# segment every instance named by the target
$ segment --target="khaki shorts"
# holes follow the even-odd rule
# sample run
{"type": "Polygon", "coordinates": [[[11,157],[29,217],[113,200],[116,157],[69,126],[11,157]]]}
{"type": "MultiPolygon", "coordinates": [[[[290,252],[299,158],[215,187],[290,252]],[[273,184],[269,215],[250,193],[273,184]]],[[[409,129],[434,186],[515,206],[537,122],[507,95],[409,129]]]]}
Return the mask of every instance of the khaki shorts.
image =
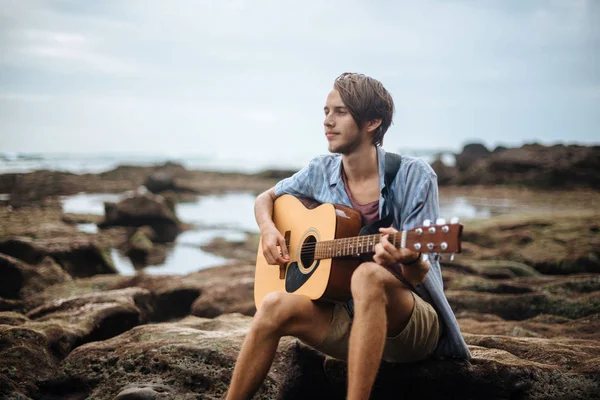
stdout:
{"type": "MultiPolygon", "coordinates": [[[[427,358],[433,354],[439,338],[439,328],[438,315],[431,305],[413,293],[414,307],[409,321],[404,329],[397,336],[386,338],[384,350],[382,359],[388,362],[403,363],[419,361],[427,358]]],[[[319,344],[312,347],[330,356],[347,361],[348,345],[352,322],[352,318],[346,304],[335,304],[333,318],[325,339],[319,344]]]]}

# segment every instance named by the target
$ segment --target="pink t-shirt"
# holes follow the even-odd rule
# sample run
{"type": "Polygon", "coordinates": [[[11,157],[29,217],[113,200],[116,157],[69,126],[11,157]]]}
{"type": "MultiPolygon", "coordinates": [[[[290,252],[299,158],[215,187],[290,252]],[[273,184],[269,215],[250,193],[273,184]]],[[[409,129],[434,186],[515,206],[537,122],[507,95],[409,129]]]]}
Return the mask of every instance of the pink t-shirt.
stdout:
{"type": "Polygon", "coordinates": [[[347,177],[345,173],[342,168],[342,176],[344,184],[345,190],[351,202],[353,209],[354,209],[360,212],[362,219],[363,226],[371,224],[379,219],[379,200],[375,201],[362,205],[357,202],[353,197],[349,189],[349,186],[347,181],[347,177]]]}

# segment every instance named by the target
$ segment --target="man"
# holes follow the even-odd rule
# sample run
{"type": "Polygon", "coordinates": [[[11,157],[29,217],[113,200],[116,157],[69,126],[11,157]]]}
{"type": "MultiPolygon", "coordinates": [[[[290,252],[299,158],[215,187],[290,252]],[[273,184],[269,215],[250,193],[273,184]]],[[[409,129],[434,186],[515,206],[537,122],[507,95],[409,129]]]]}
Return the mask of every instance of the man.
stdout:
{"type": "Polygon", "coordinates": [[[269,371],[280,337],[290,335],[325,353],[348,361],[348,399],[368,399],[381,361],[394,362],[413,362],[433,356],[469,358],[470,354],[443,291],[440,267],[436,259],[408,249],[397,249],[386,239],[398,229],[407,230],[423,224],[426,219],[435,221],[438,216],[437,177],[429,165],[420,159],[404,156],[392,185],[386,189],[384,177],[386,152],[381,148],[384,135],[391,123],[394,110],[392,97],[378,80],[359,74],[345,73],[337,78],[326,100],[324,125],[329,151],[335,154],[314,158],[308,166],[257,197],[255,205],[255,216],[261,232],[264,255],[269,264],[283,264],[289,261],[285,240],[272,221],[273,202],[284,193],[312,198],[316,201],[346,205],[359,210],[366,225],[389,213],[393,215],[393,227],[382,228],[383,238],[376,246],[373,261],[362,263],[352,275],[351,284],[352,301],[344,305],[312,300],[300,295],[274,292],[265,297],[254,318],[251,329],[244,342],[236,365],[227,399],[248,399],[257,390],[269,371]]]}

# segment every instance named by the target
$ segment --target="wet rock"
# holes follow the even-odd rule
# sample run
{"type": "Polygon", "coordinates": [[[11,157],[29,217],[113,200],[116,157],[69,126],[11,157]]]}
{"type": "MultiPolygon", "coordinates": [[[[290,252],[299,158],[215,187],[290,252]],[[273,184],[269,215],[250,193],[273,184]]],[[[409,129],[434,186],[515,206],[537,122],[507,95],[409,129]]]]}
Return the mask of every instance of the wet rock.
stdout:
{"type": "Polygon", "coordinates": [[[165,385],[153,384],[145,384],[131,384],[125,387],[122,391],[118,393],[114,400],[150,400],[173,399],[173,388],[165,385]]]}
{"type": "Polygon", "coordinates": [[[192,304],[203,291],[202,286],[188,276],[148,275],[139,275],[134,277],[129,277],[112,286],[115,288],[122,287],[141,287],[146,289],[153,293],[156,303],[156,307],[154,317],[154,321],[164,321],[176,318],[180,318],[190,314],[192,304]]]}
{"type": "Polygon", "coordinates": [[[149,191],[156,194],[169,191],[177,193],[198,193],[198,189],[194,184],[193,180],[187,179],[190,175],[183,167],[178,165],[177,167],[173,166],[169,167],[163,167],[155,171],[146,178],[144,185],[149,191]]]}
{"type": "MultiPolygon", "coordinates": [[[[461,263],[484,259],[488,263],[495,259],[499,263],[511,261],[527,265],[544,274],[565,274],[591,272],[596,273],[600,272],[600,232],[591,229],[592,221],[600,218],[598,212],[586,213],[571,212],[546,216],[531,216],[513,217],[469,224],[463,231],[463,253],[457,257],[456,262],[461,263]]],[[[508,262],[505,266],[517,275],[527,274],[524,268],[517,268],[515,263],[511,266],[508,262]]],[[[483,263],[481,268],[486,268],[483,263]]]]}
{"type": "Polygon", "coordinates": [[[190,279],[195,279],[202,283],[202,295],[192,304],[192,314],[197,316],[206,317],[214,317],[222,314],[235,312],[253,316],[256,311],[253,294],[254,286],[254,265],[232,265],[202,270],[196,273],[190,274],[190,279]]]}
{"type": "MultiPolygon", "coordinates": [[[[599,367],[593,362],[600,356],[600,347],[597,341],[526,338],[465,334],[474,357],[471,361],[438,360],[402,365],[382,363],[374,389],[372,398],[391,398],[398,395],[398,386],[402,388],[403,399],[470,398],[545,398],[549,394],[556,394],[563,398],[583,399],[596,398],[600,383],[594,379],[599,367]]],[[[173,398],[182,399],[204,398],[209,399],[222,398],[229,385],[233,365],[252,319],[236,314],[229,314],[213,319],[190,317],[178,322],[139,326],[119,336],[103,342],[90,343],[74,350],[63,363],[64,372],[69,378],[90,384],[92,397],[99,400],[111,399],[129,388],[132,381],[139,385],[160,382],[169,386],[173,398]]],[[[283,339],[279,346],[274,364],[255,398],[280,398],[291,399],[314,398],[345,399],[346,377],[346,363],[323,355],[291,339],[283,339]]]]}
{"type": "Polygon", "coordinates": [[[103,340],[119,334],[128,330],[151,319],[154,312],[154,298],[148,290],[134,287],[120,290],[109,290],[98,293],[91,293],[53,301],[44,304],[28,312],[27,315],[38,328],[58,325],[62,331],[55,340],[60,343],[53,347],[59,348],[64,355],[72,348],[90,341],[103,340]]]}
{"type": "Polygon", "coordinates": [[[8,312],[0,312],[0,325],[9,325],[16,326],[21,325],[30,320],[24,315],[20,313],[14,312],[8,312]]]}
{"type": "Polygon", "coordinates": [[[483,314],[471,312],[463,312],[457,314],[457,318],[463,332],[476,334],[489,335],[497,335],[517,337],[537,337],[550,339],[557,338],[562,338],[566,339],[570,338],[600,341],[600,313],[593,314],[588,316],[573,320],[568,318],[545,314],[541,314],[535,317],[520,321],[515,321],[505,320],[493,314],[483,314]]]}
{"type": "Polygon", "coordinates": [[[78,192],[77,188],[71,179],[75,174],[53,171],[42,170],[26,174],[11,174],[10,178],[4,178],[11,181],[6,184],[10,197],[9,204],[15,207],[22,207],[34,203],[38,203],[49,197],[53,197],[62,194],[74,194],[78,192]]]}
{"type": "Polygon", "coordinates": [[[492,281],[474,277],[458,278],[448,283],[448,289],[446,295],[455,312],[468,311],[489,314],[494,314],[509,320],[524,320],[543,314],[549,314],[572,319],[577,319],[597,314],[600,309],[600,275],[594,274],[560,277],[539,277],[521,278],[503,281],[492,281]]]}
{"type": "MultiPolygon", "coordinates": [[[[60,361],[75,347],[91,341],[104,340],[122,333],[141,323],[145,322],[151,317],[153,310],[153,298],[147,290],[139,288],[125,289],[72,297],[48,303],[31,311],[25,316],[15,313],[0,313],[0,376],[7,379],[0,381],[0,396],[18,393],[35,398],[40,398],[38,391],[45,387],[48,393],[64,393],[64,384],[59,383],[65,380],[58,367],[60,361]],[[45,382],[60,382],[49,386],[45,382]]],[[[70,393],[86,393],[85,387],[72,380],[67,383],[70,393]]],[[[43,398],[85,398],[85,397],[53,395],[43,398]]]]}
{"type": "MultiPolygon", "coordinates": [[[[74,350],[63,362],[64,371],[69,377],[86,382],[93,388],[90,397],[98,400],[112,399],[127,389],[130,382],[137,382],[137,385],[161,382],[169,387],[173,399],[218,399],[227,390],[233,367],[243,339],[251,320],[247,317],[233,314],[211,319],[189,317],[179,322],[147,325],[137,327],[117,337],[101,342],[89,343],[74,350]]],[[[275,359],[274,368],[265,382],[260,388],[258,397],[274,398],[288,370],[286,360],[292,356],[294,343],[291,339],[284,339],[280,347],[281,351],[275,359]]]]}
{"type": "Polygon", "coordinates": [[[0,274],[3,278],[0,284],[0,297],[11,299],[25,298],[44,289],[49,286],[71,280],[71,276],[67,273],[49,257],[45,257],[38,265],[33,266],[25,263],[17,259],[0,253],[0,274]]]}
{"type": "Polygon", "coordinates": [[[55,285],[27,299],[25,310],[29,311],[44,304],[59,301],[74,296],[80,296],[96,294],[100,295],[108,291],[132,288],[142,288],[151,292],[154,299],[154,311],[149,317],[154,321],[164,321],[189,315],[192,304],[202,291],[202,284],[190,279],[186,276],[176,275],[142,275],[133,276],[109,275],[99,275],[91,278],[72,280],[74,281],[55,285]]]}
{"type": "Polygon", "coordinates": [[[47,379],[51,379],[55,376],[58,369],[59,363],[48,347],[46,335],[41,332],[28,328],[22,324],[14,325],[0,324],[0,398],[7,399],[28,399],[35,396],[37,392],[37,381],[47,379]]]}
{"type": "Polygon", "coordinates": [[[123,200],[118,203],[105,202],[105,220],[99,224],[99,228],[105,228],[113,226],[128,226],[135,227],[150,226],[156,235],[155,241],[160,242],[172,242],[181,231],[178,220],[175,214],[173,205],[168,203],[162,196],[149,193],[138,194],[123,200]]]}
{"type": "Polygon", "coordinates": [[[477,143],[472,143],[464,146],[462,152],[455,155],[457,169],[462,173],[468,169],[477,161],[485,158],[489,156],[490,152],[483,144],[477,143]]]}
{"type": "Polygon", "coordinates": [[[145,265],[148,259],[148,258],[154,247],[150,237],[154,235],[154,231],[149,227],[143,227],[136,230],[129,238],[125,247],[125,253],[132,261],[136,265],[145,265]]]}
{"type": "Polygon", "coordinates": [[[116,273],[117,272],[107,254],[97,246],[91,238],[79,235],[74,237],[67,236],[44,239],[33,239],[26,237],[14,237],[0,241],[0,252],[24,261],[29,264],[35,265],[41,263],[44,258],[50,257],[57,263],[70,275],[74,277],[86,277],[98,274],[116,273]]]}
{"type": "MultiPolygon", "coordinates": [[[[537,144],[530,144],[517,148],[506,149],[490,155],[471,164],[465,163],[461,170],[461,174],[455,183],[472,185],[507,184],[518,184],[549,189],[583,187],[596,188],[600,187],[600,146],[557,145],[553,146],[544,146],[537,144]]],[[[457,165],[463,165],[459,160],[461,156],[457,156],[457,165]]]]}

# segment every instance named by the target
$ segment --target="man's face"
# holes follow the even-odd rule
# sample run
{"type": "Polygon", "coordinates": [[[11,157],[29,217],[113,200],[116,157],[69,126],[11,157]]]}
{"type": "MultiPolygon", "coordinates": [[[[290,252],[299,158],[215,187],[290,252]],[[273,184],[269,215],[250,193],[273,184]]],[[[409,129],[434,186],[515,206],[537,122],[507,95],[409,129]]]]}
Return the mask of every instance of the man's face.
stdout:
{"type": "Polygon", "coordinates": [[[343,101],[338,91],[333,90],[327,95],[326,103],[324,108],[325,118],[324,122],[325,132],[328,142],[328,148],[330,152],[335,153],[348,154],[355,150],[366,139],[366,133],[361,131],[343,101]]]}

